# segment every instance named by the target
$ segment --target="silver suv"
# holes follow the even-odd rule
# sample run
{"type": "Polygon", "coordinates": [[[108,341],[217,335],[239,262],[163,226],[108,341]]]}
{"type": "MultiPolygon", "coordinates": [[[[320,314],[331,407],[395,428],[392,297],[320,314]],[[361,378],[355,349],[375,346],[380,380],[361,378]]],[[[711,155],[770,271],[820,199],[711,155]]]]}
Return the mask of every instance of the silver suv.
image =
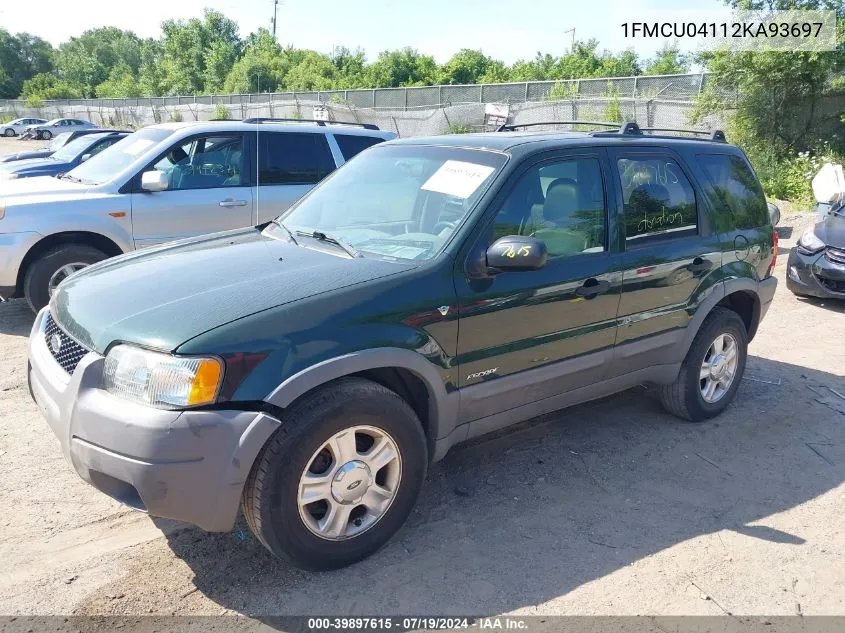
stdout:
{"type": "Polygon", "coordinates": [[[72,272],[108,257],[168,241],[264,223],[277,216],[332,171],[368,146],[396,137],[393,133],[378,130],[375,126],[261,119],[248,119],[242,122],[168,123],[147,127],[129,136],[59,178],[39,177],[0,183],[0,300],[23,295],[35,311],[46,305],[57,285],[72,272]]]}

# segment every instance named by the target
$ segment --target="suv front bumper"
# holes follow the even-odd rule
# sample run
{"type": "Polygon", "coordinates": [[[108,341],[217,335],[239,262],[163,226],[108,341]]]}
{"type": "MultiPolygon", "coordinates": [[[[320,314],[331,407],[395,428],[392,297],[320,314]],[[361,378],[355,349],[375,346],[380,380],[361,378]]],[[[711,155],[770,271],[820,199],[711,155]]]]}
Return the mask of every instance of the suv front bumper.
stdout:
{"type": "Polygon", "coordinates": [[[787,288],[795,294],[823,298],[834,298],[845,299],[845,265],[830,261],[823,251],[819,253],[808,255],[799,252],[795,247],[790,253],[787,263],[787,274],[786,278],[787,288]]]}
{"type": "Polygon", "coordinates": [[[127,505],[154,515],[192,523],[208,531],[228,531],[234,526],[243,486],[258,452],[280,423],[275,418],[259,412],[212,410],[165,411],[129,402],[114,396],[102,389],[104,357],[94,352],[86,353],[71,376],[61,368],[48,349],[43,332],[43,325],[48,307],[37,315],[30,337],[28,378],[31,394],[61,444],[64,455],[82,478],[104,493],[127,505]]]}

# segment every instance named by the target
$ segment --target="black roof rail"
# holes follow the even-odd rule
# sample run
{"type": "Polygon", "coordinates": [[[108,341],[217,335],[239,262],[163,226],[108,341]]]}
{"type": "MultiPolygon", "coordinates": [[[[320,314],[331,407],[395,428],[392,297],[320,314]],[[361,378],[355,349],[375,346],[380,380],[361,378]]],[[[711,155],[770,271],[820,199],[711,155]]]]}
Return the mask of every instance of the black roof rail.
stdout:
{"type": "Polygon", "coordinates": [[[619,128],[619,123],[613,122],[604,122],[580,120],[575,120],[571,121],[547,121],[539,122],[503,124],[497,128],[497,132],[512,131],[521,128],[550,125],[589,125],[598,127],[615,128],[619,128]]]}
{"type": "Polygon", "coordinates": [[[726,137],[724,131],[718,129],[710,131],[711,130],[699,130],[670,128],[655,128],[640,128],[644,132],[669,132],[689,134],[710,137],[706,139],[697,139],[700,140],[708,140],[718,142],[727,143],[726,137]]]}
{"type": "Polygon", "coordinates": [[[248,118],[243,120],[244,123],[266,123],[283,122],[306,123],[312,123],[320,126],[333,125],[343,125],[359,127],[370,130],[381,130],[377,125],[367,123],[332,121],[309,119],[279,118],[259,117],[248,118]]]}

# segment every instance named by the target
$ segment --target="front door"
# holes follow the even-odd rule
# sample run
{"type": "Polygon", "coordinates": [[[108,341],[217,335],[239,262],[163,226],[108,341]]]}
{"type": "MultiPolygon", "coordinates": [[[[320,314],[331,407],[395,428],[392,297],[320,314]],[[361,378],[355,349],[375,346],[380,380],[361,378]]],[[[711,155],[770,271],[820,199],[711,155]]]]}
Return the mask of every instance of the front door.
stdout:
{"type": "Polygon", "coordinates": [[[461,394],[460,423],[464,423],[566,392],[596,382],[606,375],[616,335],[616,317],[621,287],[619,255],[612,252],[613,219],[607,216],[614,193],[605,187],[608,168],[603,150],[564,153],[535,162],[516,176],[492,219],[482,230],[469,260],[477,260],[494,240],[507,235],[532,235],[546,243],[549,259],[544,267],[532,271],[504,272],[488,277],[477,277],[460,266],[456,281],[460,310],[458,352],[461,394]]]}
{"type": "Polygon", "coordinates": [[[712,273],[721,267],[721,249],[718,236],[712,227],[703,193],[693,183],[679,156],[660,148],[626,148],[609,150],[615,172],[614,181],[624,218],[623,288],[619,309],[619,327],[613,365],[613,376],[663,364],[673,364],[683,359],[673,356],[699,301],[703,299],[713,283],[712,273]]]}
{"type": "Polygon", "coordinates": [[[169,184],[167,191],[147,192],[140,190],[141,173],[137,176],[132,195],[132,225],[136,249],[168,241],[254,225],[254,208],[244,147],[243,134],[218,134],[197,135],[179,141],[151,163],[144,171],[157,170],[168,174],[169,184]]]}

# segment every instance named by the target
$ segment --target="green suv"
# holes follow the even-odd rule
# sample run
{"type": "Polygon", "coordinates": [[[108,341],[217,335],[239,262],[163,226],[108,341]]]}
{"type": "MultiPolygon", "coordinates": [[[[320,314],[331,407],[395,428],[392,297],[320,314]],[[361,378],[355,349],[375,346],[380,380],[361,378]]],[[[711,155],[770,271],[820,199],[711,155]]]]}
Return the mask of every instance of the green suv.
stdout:
{"type": "Polygon", "coordinates": [[[309,569],[345,566],[378,550],[406,520],[423,483],[428,466],[460,442],[539,415],[645,383],[657,384],[666,410],[688,421],[702,421],[727,408],[741,381],[750,342],[774,295],[775,238],[761,188],[744,154],[717,132],[707,139],[655,134],[631,123],[603,131],[556,133],[522,131],[396,140],[365,150],[271,223],[171,243],[103,261],[66,278],[36,319],[29,342],[29,388],[75,470],[96,488],[127,505],[214,531],[231,530],[241,507],[253,532],[270,551],[309,569]]]}

